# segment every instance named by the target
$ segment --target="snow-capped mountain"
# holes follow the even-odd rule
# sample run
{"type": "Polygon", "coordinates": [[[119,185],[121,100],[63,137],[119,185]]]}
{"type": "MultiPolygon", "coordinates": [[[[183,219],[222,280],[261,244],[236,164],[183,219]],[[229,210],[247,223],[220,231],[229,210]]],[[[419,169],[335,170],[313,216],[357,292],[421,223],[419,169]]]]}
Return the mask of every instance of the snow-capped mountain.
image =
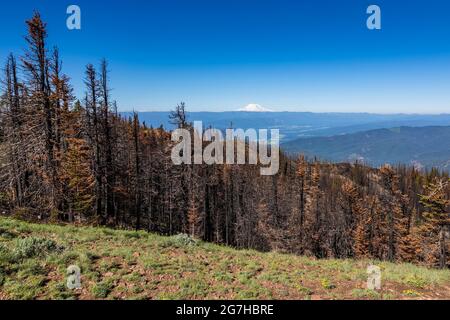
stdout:
{"type": "Polygon", "coordinates": [[[242,108],[237,110],[237,111],[246,112],[272,112],[274,111],[267,108],[265,108],[258,104],[250,104],[242,108]]]}

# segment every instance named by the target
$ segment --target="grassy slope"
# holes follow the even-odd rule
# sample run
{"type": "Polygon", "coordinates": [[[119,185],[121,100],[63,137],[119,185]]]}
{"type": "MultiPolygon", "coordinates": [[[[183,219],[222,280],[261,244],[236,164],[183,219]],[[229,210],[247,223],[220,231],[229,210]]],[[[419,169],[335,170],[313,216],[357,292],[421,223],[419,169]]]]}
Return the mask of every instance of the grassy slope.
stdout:
{"type": "Polygon", "coordinates": [[[319,260],[275,253],[262,253],[244,250],[240,251],[229,248],[201,242],[193,246],[185,245],[174,237],[168,238],[142,232],[116,231],[108,229],[30,224],[6,218],[0,218],[0,299],[65,299],[69,298],[88,299],[304,299],[450,299],[450,271],[430,270],[407,264],[397,265],[384,262],[377,264],[383,269],[383,290],[379,292],[365,290],[365,269],[370,261],[334,260],[319,260]],[[47,253],[34,256],[32,251],[24,250],[23,239],[30,237],[51,239],[64,248],[59,250],[49,249],[47,253]],[[82,289],[73,291],[65,288],[65,269],[72,264],[78,264],[82,270],[82,289]]]}

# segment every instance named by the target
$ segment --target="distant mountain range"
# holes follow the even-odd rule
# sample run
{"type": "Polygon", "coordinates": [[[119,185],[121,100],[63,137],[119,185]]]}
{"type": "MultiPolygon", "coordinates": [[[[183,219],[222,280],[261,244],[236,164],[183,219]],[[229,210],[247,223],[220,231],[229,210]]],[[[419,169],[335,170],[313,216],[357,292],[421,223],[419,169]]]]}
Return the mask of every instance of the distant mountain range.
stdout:
{"type": "Polygon", "coordinates": [[[335,162],[342,162],[358,160],[373,166],[379,166],[386,163],[395,164],[401,163],[416,166],[420,168],[426,168],[437,167],[443,170],[450,171],[450,126],[434,126],[430,127],[402,127],[386,129],[380,129],[328,137],[303,138],[288,142],[282,145],[282,149],[289,153],[302,153],[306,156],[318,158],[335,162]]]}
{"type": "MultiPolygon", "coordinates": [[[[387,163],[395,164],[400,163],[428,168],[433,166],[450,171],[450,114],[432,115],[404,114],[333,113],[285,112],[265,112],[257,105],[250,105],[245,109],[256,111],[214,112],[194,112],[188,113],[188,121],[202,121],[205,128],[210,126],[222,130],[232,127],[246,129],[269,129],[276,128],[280,130],[282,148],[289,153],[303,153],[310,157],[316,157],[335,162],[359,160],[373,166],[377,166],[387,163]]],[[[157,127],[162,126],[169,130],[173,128],[169,121],[169,112],[139,112],[140,120],[150,126],[157,127]]],[[[124,117],[132,114],[124,112],[124,117]]]]}
{"type": "MultiPolygon", "coordinates": [[[[346,134],[375,129],[400,127],[405,126],[411,127],[430,126],[450,126],[450,114],[434,115],[398,114],[385,115],[381,114],[355,113],[321,113],[299,112],[264,112],[256,105],[249,105],[246,110],[257,110],[258,112],[237,111],[233,112],[189,112],[188,121],[203,121],[204,127],[210,126],[223,130],[230,127],[246,129],[250,128],[261,129],[279,128],[283,143],[305,137],[331,136],[335,135],[346,134]]],[[[157,127],[162,126],[167,129],[173,128],[169,121],[169,112],[139,112],[140,120],[150,126],[157,127]]],[[[131,112],[122,112],[124,116],[132,116],[131,112]]]]}

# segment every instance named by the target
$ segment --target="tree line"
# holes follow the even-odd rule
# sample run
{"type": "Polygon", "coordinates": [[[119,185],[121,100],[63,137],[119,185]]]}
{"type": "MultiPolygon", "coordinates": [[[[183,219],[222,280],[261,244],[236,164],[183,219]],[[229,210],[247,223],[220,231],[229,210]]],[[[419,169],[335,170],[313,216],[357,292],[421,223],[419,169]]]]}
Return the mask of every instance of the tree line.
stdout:
{"type": "MultiPolygon", "coordinates": [[[[449,244],[450,186],[448,174],[437,170],[421,171],[403,165],[372,168],[356,163],[331,164],[299,157],[294,159],[281,153],[279,174],[272,176],[261,176],[257,165],[173,165],[170,155],[173,144],[170,133],[162,128],[152,128],[140,122],[137,114],[127,119],[120,115],[110,92],[108,61],[102,60],[99,66],[87,65],[84,78],[85,94],[79,101],[74,96],[69,77],[62,70],[62,62],[57,48],[48,48],[46,26],[39,13],[26,22],[28,30],[25,53],[18,58],[12,54],[8,57],[3,71],[0,107],[0,207],[3,213],[26,219],[141,229],[166,235],[185,233],[204,240],[242,248],[252,248],[265,251],[273,250],[323,258],[367,258],[418,263],[443,268],[450,266],[449,244]]],[[[191,128],[183,102],[172,112],[171,119],[179,128],[191,128]]]]}

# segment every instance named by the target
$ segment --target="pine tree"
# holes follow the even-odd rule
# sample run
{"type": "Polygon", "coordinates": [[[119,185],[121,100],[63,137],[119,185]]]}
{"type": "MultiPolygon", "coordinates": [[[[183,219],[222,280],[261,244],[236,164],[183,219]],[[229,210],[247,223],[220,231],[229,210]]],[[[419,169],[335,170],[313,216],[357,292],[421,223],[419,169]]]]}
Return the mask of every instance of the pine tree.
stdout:
{"type": "Polygon", "coordinates": [[[28,77],[29,90],[31,91],[31,101],[39,117],[40,125],[38,128],[42,129],[43,135],[44,149],[40,155],[45,167],[37,169],[47,190],[46,198],[49,211],[53,212],[58,209],[57,198],[57,166],[55,154],[55,133],[58,129],[55,126],[54,120],[55,116],[55,107],[52,103],[51,98],[51,92],[49,74],[49,62],[46,41],[47,36],[46,25],[42,20],[40,14],[36,12],[32,18],[26,21],[28,28],[28,34],[25,38],[28,44],[28,48],[25,53],[25,55],[22,59],[25,71],[28,77]]]}
{"type": "MultiPolygon", "coordinates": [[[[346,214],[346,230],[353,231],[353,219],[356,220],[356,227],[353,233],[354,242],[353,245],[353,250],[356,256],[360,258],[368,257],[369,253],[369,242],[367,229],[369,225],[368,222],[369,217],[365,209],[361,205],[357,188],[354,183],[348,181],[343,183],[342,189],[346,202],[344,206],[346,214]]],[[[346,236],[350,238],[350,235],[346,236]]]]}
{"type": "Polygon", "coordinates": [[[300,226],[303,226],[304,221],[305,217],[305,204],[306,184],[307,163],[305,159],[305,158],[302,154],[298,159],[297,163],[296,174],[298,179],[299,189],[299,200],[300,226]]]}
{"type": "Polygon", "coordinates": [[[386,165],[381,168],[380,172],[382,176],[384,187],[390,196],[389,198],[385,198],[384,197],[387,221],[387,229],[388,249],[387,254],[388,260],[393,261],[402,256],[402,249],[407,251],[411,250],[406,243],[402,243],[401,239],[405,238],[409,233],[408,227],[409,221],[404,209],[404,205],[408,202],[408,197],[402,194],[399,188],[399,177],[396,173],[390,166],[386,165]]]}
{"type": "Polygon", "coordinates": [[[444,269],[448,262],[446,239],[445,235],[449,225],[450,225],[450,217],[449,208],[450,202],[447,197],[446,192],[449,180],[440,179],[436,179],[426,187],[426,193],[420,196],[420,202],[425,210],[422,214],[423,220],[419,227],[420,232],[424,237],[424,241],[426,246],[425,259],[428,264],[444,269]]]}
{"type": "Polygon", "coordinates": [[[189,204],[188,215],[189,232],[192,237],[197,237],[198,235],[198,226],[201,221],[201,218],[199,212],[198,207],[196,203],[195,198],[192,194],[191,199],[189,204]]]}
{"type": "Polygon", "coordinates": [[[90,165],[91,153],[86,141],[80,138],[67,138],[66,141],[67,145],[67,149],[62,160],[62,168],[61,177],[67,187],[67,192],[64,196],[68,203],[68,209],[69,221],[73,221],[73,219],[76,215],[80,220],[83,217],[90,217],[91,210],[95,200],[94,195],[95,179],[90,165]]]}
{"type": "Polygon", "coordinates": [[[5,163],[9,171],[9,180],[11,199],[15,207],[22,207],[25,203],[27,181],[26,174],[27,169],[26,164],[28,146],[24,138],[25,134],[25,129],[24,125],[26,120],[26,113],[22,104],[19,89],[20,84],[17,75],[17,66],[15,58],[12,54],[8,57],[5,69],[5,77],[3,81],[5,86],[4,105],[0,114],[3,114],[2,129],[2,135],[4,142],[4,151],[2,151],[3,159],[2,163],[5,163]]]}
{"type": "Polygon", "coordinates": [[[99,87],[96,70],[92,64],[87,64],[86,71],[85,82],[87,90],[85,103],[87,126],[87,133],[92,146],[94,155],[93,168],[95,179],[95,210],[98,221],[103,224],[105,223],[103,216],[103,193],[104,189],[102,153],[101,127],[101,113],[99,109],[98,102],[100,93],[99,92],[99,87]]]}

